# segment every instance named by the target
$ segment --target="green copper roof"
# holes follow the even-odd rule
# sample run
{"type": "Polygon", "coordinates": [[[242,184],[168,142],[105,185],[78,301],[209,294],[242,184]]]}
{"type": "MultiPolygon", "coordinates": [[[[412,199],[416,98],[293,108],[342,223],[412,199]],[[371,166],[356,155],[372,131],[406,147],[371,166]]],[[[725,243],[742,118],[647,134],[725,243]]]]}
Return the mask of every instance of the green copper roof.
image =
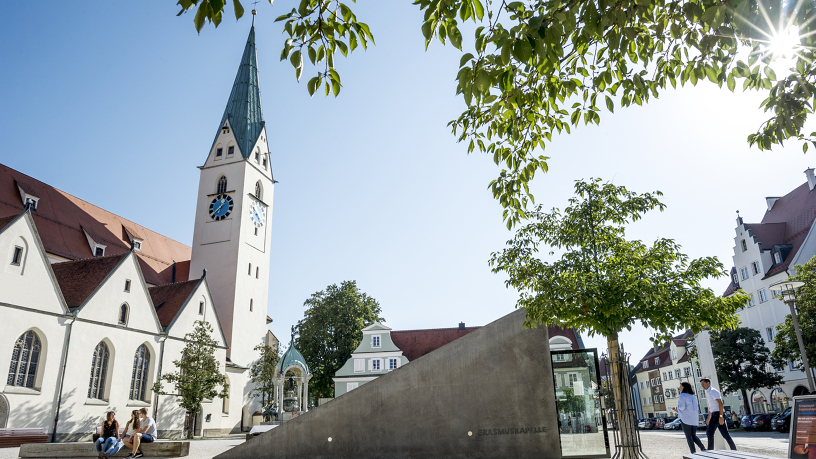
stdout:
{"type": "Polygon", "coordinates": [[[278,373],[281,374],[290,366],[300,366],[304,370],[306,374],[310,373],[308,366],[302,354],[291,343],[289,348],[280,359],[278,366],[278,373]]]}
{"type": "Polygon", "coordinates": [[[249,158],[253,148],[265,124],[262,113],[257,62],[254,25],[252,25],[240,64],[228,102],[213,144],[214,145],[220,131],[227,119],[230,123],[239,148],[244,159],[249,158]]]}

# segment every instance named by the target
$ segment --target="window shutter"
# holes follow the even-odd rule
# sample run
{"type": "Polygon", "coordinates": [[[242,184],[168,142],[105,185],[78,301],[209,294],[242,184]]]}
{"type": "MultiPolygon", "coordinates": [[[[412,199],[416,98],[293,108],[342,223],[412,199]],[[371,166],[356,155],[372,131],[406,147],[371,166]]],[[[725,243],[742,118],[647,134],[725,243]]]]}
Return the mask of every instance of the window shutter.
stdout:
{"type": "Polygon", "coordinates": [[[365,370],[365,360],[363,359],[354,359],[354,371],[357,372],[364,372],[365,370]]]}
{"type": "Polygon", "coordinates": [[[375,359],[369,359],[368,365],[368,369],[369,371],[373,371],[373,360],[375,359]]]}

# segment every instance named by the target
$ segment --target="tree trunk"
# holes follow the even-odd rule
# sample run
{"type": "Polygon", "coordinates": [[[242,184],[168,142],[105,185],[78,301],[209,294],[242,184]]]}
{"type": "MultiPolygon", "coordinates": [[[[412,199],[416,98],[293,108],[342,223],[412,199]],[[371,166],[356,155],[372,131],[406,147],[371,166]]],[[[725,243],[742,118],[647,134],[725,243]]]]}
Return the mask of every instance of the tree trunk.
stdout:
{"type": "MultiPolygon", "coordinates": [[[[752,414],[752,400],[749,399],[747,393],[746,389],[741,389],[741,390],[745,408],[745,415],[749,415],[752,414]]],[[[709,408],[709,412],[711,412],[712,408],[710,406],[709,408]]]]}
{"type": "Polygon", "coordinates": [[[619,442],[616,455],[618,459],[635,459],[641,457],[641,449],[637,427],[637,422],[635,410],[631,409],[632,404],[629,383],[624,366],[623,356],[621,354],[618,339],[618,333],[607,336],[608,344],[611,381],[611,386],[613,393],[619,434],[619,442]]]}

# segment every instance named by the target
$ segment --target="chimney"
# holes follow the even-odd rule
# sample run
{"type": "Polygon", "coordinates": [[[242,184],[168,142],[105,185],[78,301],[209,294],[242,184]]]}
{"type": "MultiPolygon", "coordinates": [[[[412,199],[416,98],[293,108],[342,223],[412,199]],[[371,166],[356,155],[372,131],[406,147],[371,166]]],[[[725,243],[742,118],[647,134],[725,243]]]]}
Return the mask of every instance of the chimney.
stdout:
{"type": "Polygon", "coordinates": [[[816,185],[816,175],[814,175],[814,168],[808,168],[805,172],[806,175],[809,188],[812,191],[816,185]]]}
{"type": "Polygon", "coordinates": [[[781,199],[778,197],[766,197],[767,211],[770,212],[775,202],[779,199],[781,199]]]}
{"type": "Polygon", "coordinates": [[[464,322],[460,322],[459,325],[459,330],[465,330],[465,324],[464,322]]]}

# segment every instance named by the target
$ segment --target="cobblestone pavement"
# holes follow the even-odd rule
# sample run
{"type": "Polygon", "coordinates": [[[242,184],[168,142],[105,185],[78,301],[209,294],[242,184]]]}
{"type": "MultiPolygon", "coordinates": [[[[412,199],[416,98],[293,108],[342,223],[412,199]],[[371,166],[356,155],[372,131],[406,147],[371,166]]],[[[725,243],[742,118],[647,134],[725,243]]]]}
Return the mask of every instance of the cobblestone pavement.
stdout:
{"type": "MultiPolygon", "coordinates": [[[[674,459],[681,458],[683,454],[689,451],[685,437],[681,431],[641,431],[641,440],[644,452],[649,459],[674,459]]],[[[738,450],[776,457],[787,457],[789,438],[788,434],[782,434],[775,432],[740,432],[730,432],[738,450]]],[[[699,431],[698,436],[702,441],[707,446],[707,439],[704,431],[699,431]]],[[[609,439],[612,441],[612,434],[609,439]]]]}

